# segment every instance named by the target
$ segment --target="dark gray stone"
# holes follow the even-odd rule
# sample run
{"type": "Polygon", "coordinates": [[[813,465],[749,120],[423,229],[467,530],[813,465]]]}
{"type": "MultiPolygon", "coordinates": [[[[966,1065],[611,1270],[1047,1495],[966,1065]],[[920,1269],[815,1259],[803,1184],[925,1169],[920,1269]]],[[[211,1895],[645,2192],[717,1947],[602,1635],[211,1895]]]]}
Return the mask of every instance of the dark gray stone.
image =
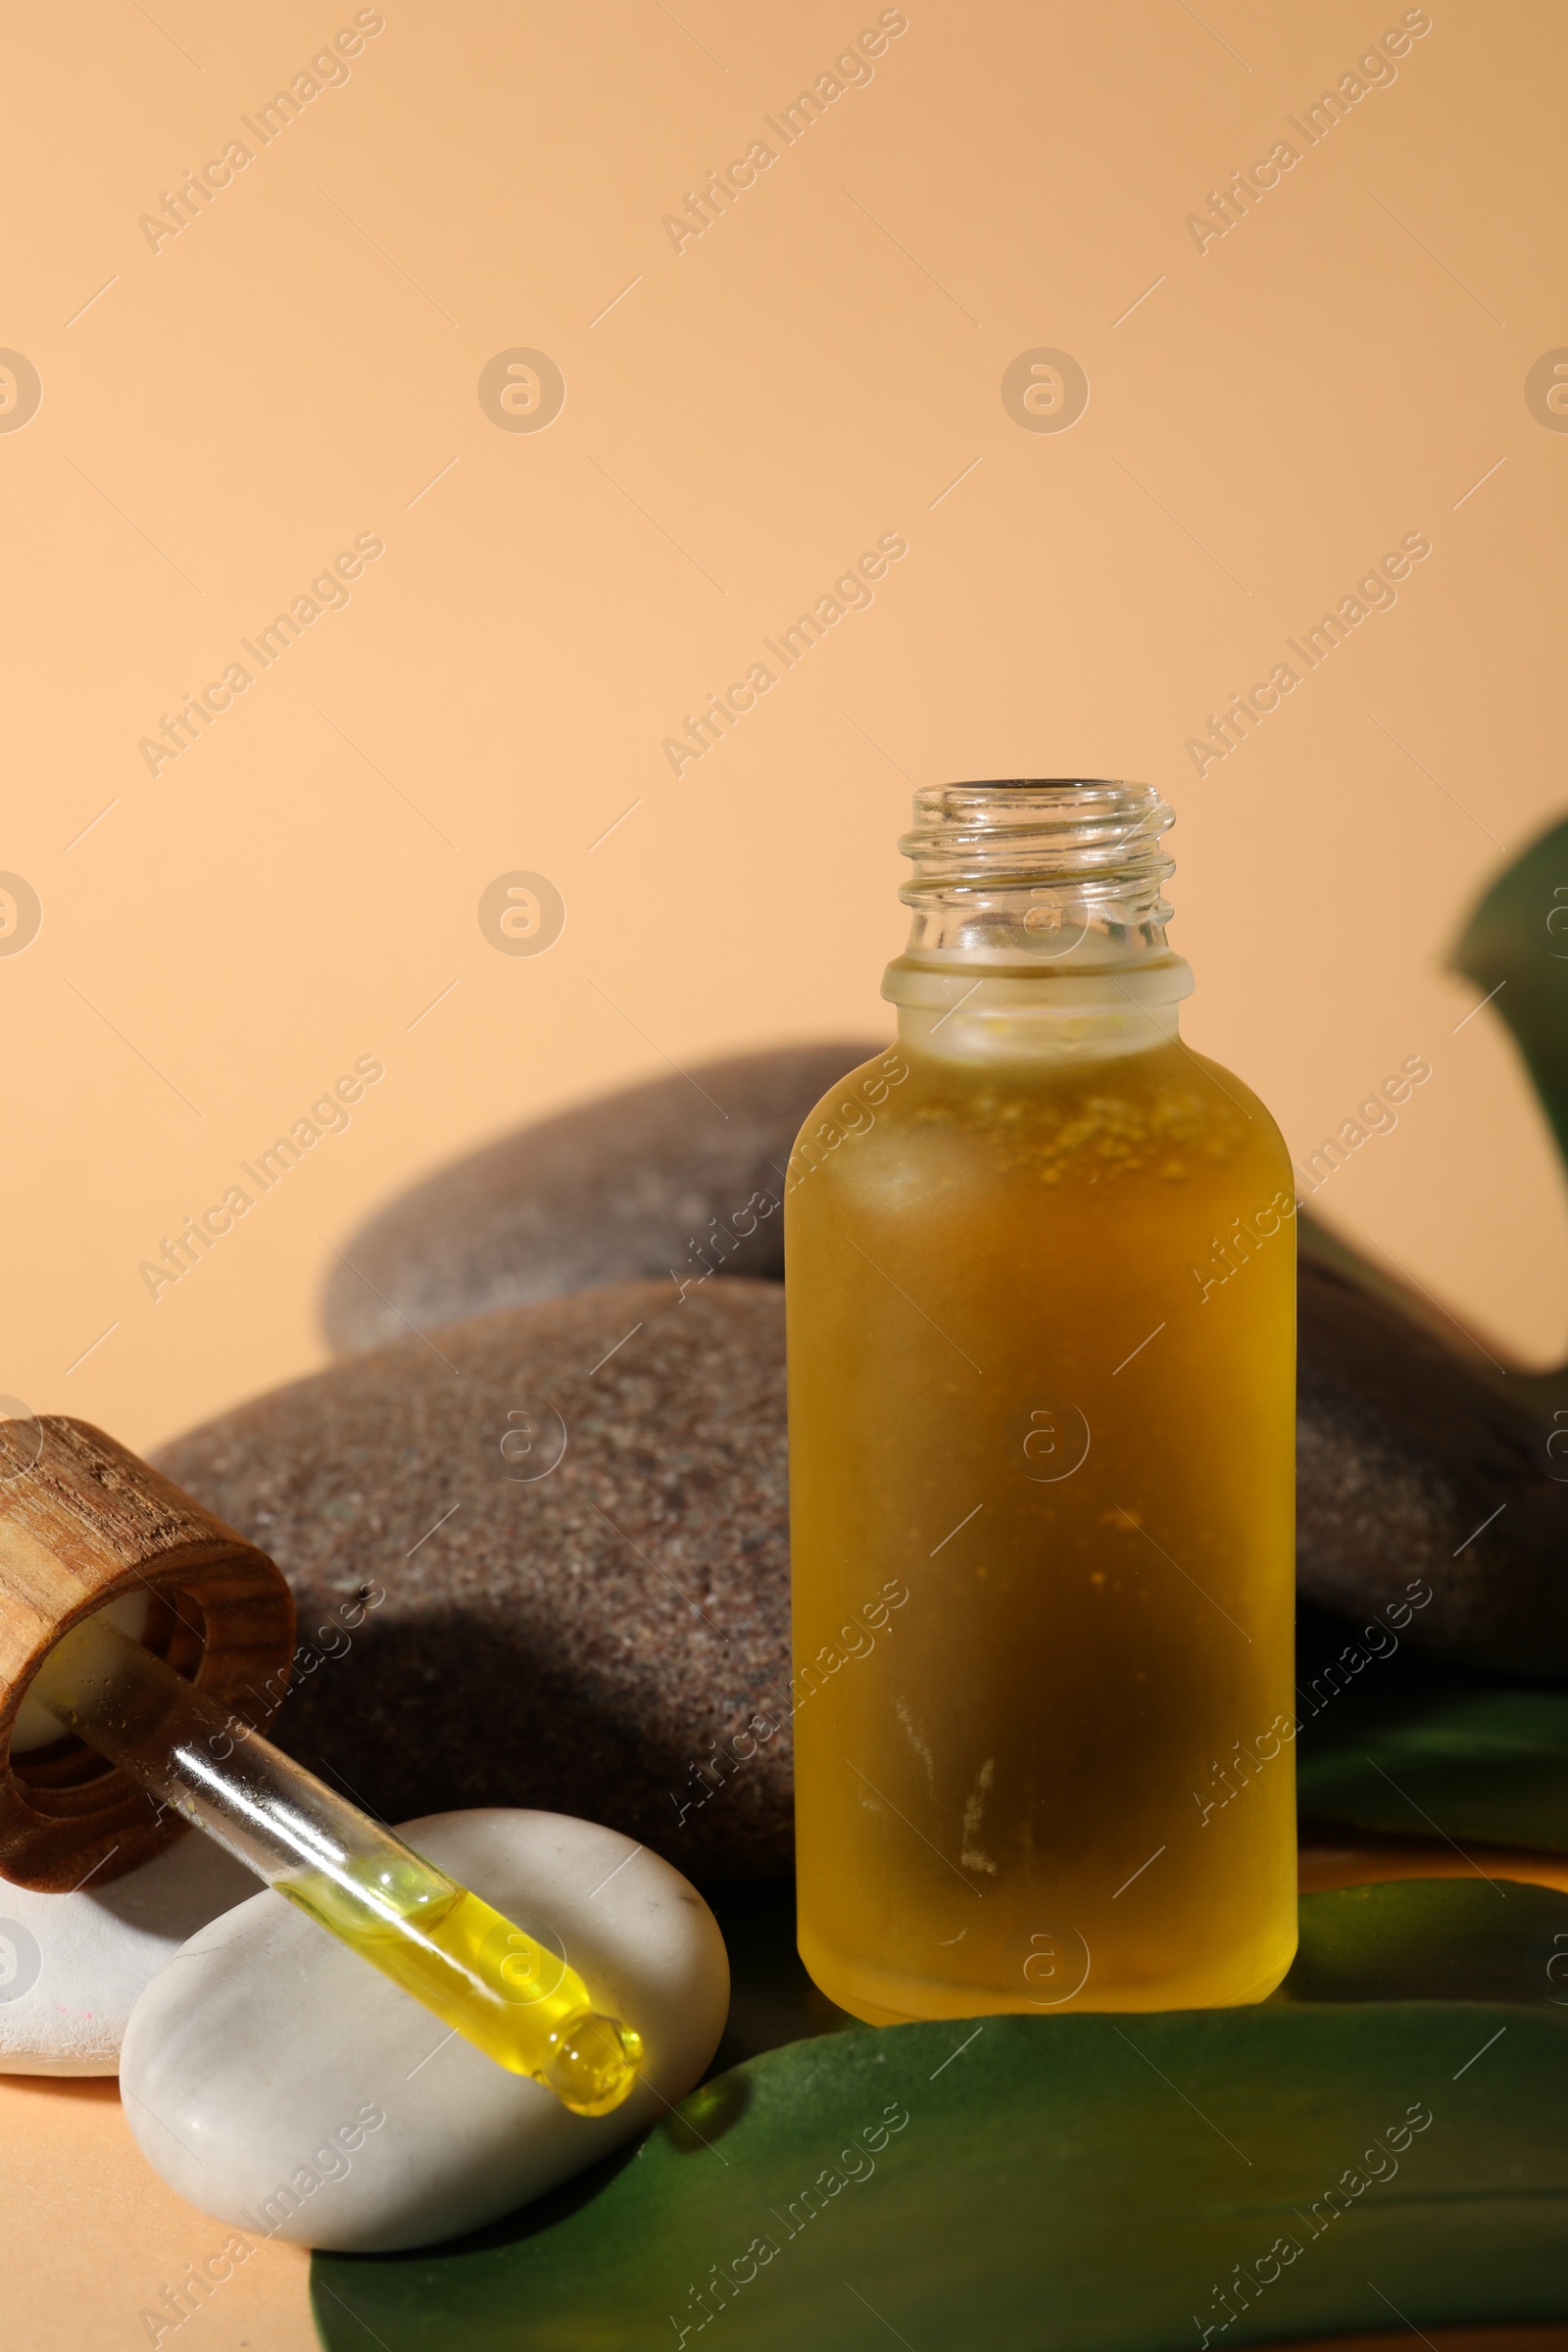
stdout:
{"type": "Polygon", "coordinates": [[[1568,1469],[1546,1452],[1553,1423],[1537,1397],[1543,1383],[1490,1373],[1479,1355],[1473,1364],[1418,1324],[1387,1296],[1316,1256],[1304,1231],[1298,1293],[1298,1570],[1299,1590],[1310,1598],[1356,1620],[1408,1601],[1411,1582],[1429,1587],[1433,1597],[1411,1617],[1401,1638],[1462,1664],[1540,1680],[1568,1677],[1568,1489],[1550,1475],[1568,1469]]]}
{"type": "Polygon", "coordinates": [[[351,1238],[327,1282],[322,1313],[330,1345],[342,1354],[464,1317],[621,1280],[701,1277],[705,1269],[775,1280],[782,1277],[781,1174],[806,1114],[838,1079],[886,1048],[873,1042],[832,1042],[737,1056],[618,1093],[527,1128],[458,1161],[395,1200],[351,1238]]]}
{"type": "Polygon", "coordinates": [[[622,1284],[404,1338],[244,1405],[164,1449],[158,1466],[279,1561],[299,1600],[302,1666],[271,1734],[282,1747],[386,1819],[485,1804],[533,1807],[602,1820],[705,1879],[775,1875],[791,1865],[784,1301],[780,1285],[739,1279],[677,1295],[668,1283],[622,1284]]]}

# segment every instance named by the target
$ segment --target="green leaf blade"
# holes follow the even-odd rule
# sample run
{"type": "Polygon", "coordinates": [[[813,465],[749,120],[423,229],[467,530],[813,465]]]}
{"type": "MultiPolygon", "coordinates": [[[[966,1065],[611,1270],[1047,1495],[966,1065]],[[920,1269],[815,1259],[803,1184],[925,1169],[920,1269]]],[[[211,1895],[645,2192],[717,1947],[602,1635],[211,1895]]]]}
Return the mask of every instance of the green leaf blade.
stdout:
{"type": "MultiPolygon", "coordinates": [[[[1396,2326],[1369,2279],[1418,2327],[1568,2317],[1567,2011],[1528,1988],[1510,2001],[1294,2001],[1246,2010],[856,2029],[762,2054],[709,2086],[618,2168],[469,2242],[404,2258],[317,2258],[318,2312],[328,2352],[359,2351],[368,2326],[392,2352],[600,2352],[598,2347],[696,2343],[713,2327],[736,2352],[859,2352],[891,2330],[918,2352],[983,2344],[989,2352],[1165,2352],[1199,2343],[1203,2323],[1227,2345],[1396,2326]],[[1222,2334],[1216,2292],[1239,2264],[1254,2282],[1222,2334]],[[1413,2115],[1433,2118],[1400,2148],[1413,2115]]],[[[1485,1887],[1355,1889],[1351,1925],[1305,1936],[1309,1970],[1338,1996],[1353,1991],[1379,1939],[1380,1897],[1402,1910],[1405,1948],[1447,1936],[1452,1965],[1427,1965],[1428,1987],[1475,1972],[1485,1934],[1451,1932],[1485,1887]]],[[[1514,1888],[1510,1955],[1523,1968],[1521,1938],[1568,1932],[1568,1897],[1514,1888]]]]}
{"type": "Polygon", "coordinates": [[[1488,995],[1513,1036],[1554,1132],[1559,1153],[1568,1166],[1568,820],[1550,827],[1491,884],[1471,913],[1452,953],[1453,965],[1488,995]]]}

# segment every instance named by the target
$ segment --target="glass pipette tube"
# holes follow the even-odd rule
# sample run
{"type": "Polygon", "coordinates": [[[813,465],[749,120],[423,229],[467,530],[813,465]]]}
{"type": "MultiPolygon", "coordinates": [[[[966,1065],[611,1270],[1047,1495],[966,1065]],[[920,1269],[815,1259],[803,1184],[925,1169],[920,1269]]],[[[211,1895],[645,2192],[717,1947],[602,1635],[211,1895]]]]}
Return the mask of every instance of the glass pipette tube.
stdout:
{"type": "Polygon", "coordinates": [[[631,2090],[643,2046],[635,2030],[598,2008],[582,1979],[564,1959],[425,1860],[101,1615],[84,1619],[51,1649],[28,1689],[60,1723],[141,1784],[500,2065],[545,2083],[570,2111],[589,2117],[612,2112],[631,2090]]]}

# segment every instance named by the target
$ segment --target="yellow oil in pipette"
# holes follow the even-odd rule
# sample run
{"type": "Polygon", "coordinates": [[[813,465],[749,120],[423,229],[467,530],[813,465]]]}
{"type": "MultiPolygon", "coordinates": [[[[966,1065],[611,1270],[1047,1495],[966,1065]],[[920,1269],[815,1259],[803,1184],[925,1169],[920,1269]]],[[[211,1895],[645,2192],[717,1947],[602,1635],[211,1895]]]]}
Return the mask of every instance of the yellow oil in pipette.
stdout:
{"type": "Polygon", "coordinates": [[[31,1691],[57,1719],[220,1844],[315,1921],[503,2067],[538,2080],[575,2114],[593,2118],[618,2108],[637,2082],[644,2044],[636,2030],[599,2008],[582,1977],[559,1954],[432,1865],[100,1615],[83,1620],[56,1644],[35,1676],[31,1691]]]}
{"type": "Polygon", "coordinates": [[[643,2045],[634,2029],[595,2009],[587,1985],[569,1965],[476,1895],[436,1872],[376,1861],[349,1863],[351,1879],[318,1871],[273,1882],[276,1889],[510,2072],[536,2077],[575,2113],[592,2117],[613,2111],[631,2089],[643,2045]]]}

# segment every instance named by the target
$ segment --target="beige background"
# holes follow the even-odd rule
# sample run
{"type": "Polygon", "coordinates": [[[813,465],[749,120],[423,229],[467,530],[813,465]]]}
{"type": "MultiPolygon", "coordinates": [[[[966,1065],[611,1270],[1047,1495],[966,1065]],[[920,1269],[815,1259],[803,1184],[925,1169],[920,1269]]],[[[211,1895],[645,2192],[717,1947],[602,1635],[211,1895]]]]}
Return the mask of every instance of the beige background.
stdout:
{"type": "Polygon", "coordinates": [[[1177,939],[1199,970],[1188,1034],[1255,1083],[1302,1152],[1407,1054],[1428,1054],[1435,1078],[1324,1194],[1321,1208],[1529,1354],[1561,1353],[1568,1237],[1562,1186],[1499,1028],[1441,967],[1446,937],[1484,874],[1558,808],[1555,586],[1568,444],[1525,408],[1528,365],[1564,339],[1560,12],[1441,5],[1399,65],[1236,226],[1200,255],[1185,219],[1360,57],[1400,9],[1340,0],[1306,11],[1158,0],[1085,10],[911,0],[906,33],[715,224],[677,255],[661,221],[877,17],[846,4],[436,8],[389,1],[382,33],[180,233],[152,252],[137,218],[228,141],[355,12],[98,4],[18,20],[1,166],[12,261],[1,337],[39,368],[43,406],[0,446],[7,513],[4,865],[39,892],[43,930],[0,970],[7,1070],[4,1391],[149,1444],[319,1360],[315,1303],[333,1244],[408,1179],[519,1119],[724,1050],[880,1024],[879,972],[902,936],[894,846],[914,778],[1078,770],[1152,779],[1178,805],[1177,939]],[[1242,749],[1198,779],[1184,741],[1413,529],[1434,554],[1242,749]],[[910,554],[717,748],[674,778],[661,742],[886,530],[910,554]],[[388,1076],[194,1271],[153,1302],[136,1267],[364,1053],[388,1076]],[[138,743],[363,532],[387,553],[178,760],[150,775],[138,743]],[[514,868],[546,872],[568,903],[565,936],[539,959],[497,954],[475,919],[482,888],[514,868]],[[1071,431],[1025,432],[1002,406],[1003,369],[1040,345],[1071,352],[1093,391],[1071,431]],[[568,392],[548,431],[503,432],[479,408],[480,368],[515,345],[551,354],[568,392]]]}
{"type": "MultiPolygon", "coordinates": [[[[880,1026],[879,971],[902,938],[894,846],[913,780],[1032,772],[1122,773],[1160,784],[1179,808],[1176,938],[1199,970],[1187,1033],[1259,1087],[1301,1154],[1408,1054],[1427,1054],[1434,1078],[1327,1189],[1318,1206],[1531,1356],[1562,1352],[1568,1240],[1562,1184],[1498,1025],[1442,967],[1445,940],[1482,877],[1568,800],[1556,758],[1565,439],[1527,411],[1525,372],[1565,342],[1560,10],[1434,0],[1429,33],[1232,231],[1200,255],[1185,220],[1400,19],[1383,0],[999,6],[909,0],[907,30],[715,225],[676,254],[661,221],[877,17],[853,0],[437,6],[388,0],[382,32],[180,233],[152,251],[138,223],[354,17],[320,0],[238,11],[196,0],[87,0],[13,20],[0,157],[9,262],[0,338],[39,369],[42,407],[0,442],[5,668],[0,860],[40,894],[42,932],[0,967],[6,1084],[2,1390],[149,1445],[319,1359],[315,1303],[334,1244],[410,1178],[519,1119],[728,1049],[880,1026]],[[674,778],[661,741],[887,531],[909,555],[720,746],[674,778]],[[1198,779],[1185,741],[1412,530],[1433,555],[1241,750],[1198,779]],[[386,1079],[180,1284],[150,1299],[137,1266],[364,1054],[386,1079]],[[153,777],[136,746],[362,532],[386,553],[205,735],[153,777]],[[518,867],[550,875],[569,907],[562,942],[537,960],[497,954],[475,918],[485,885],[518,867]],[[1092,388],[1071,431],[1026,432],[1002,406],[1004,369],[1038,346],[1070,352],[1092,388]],[[519,345],[553,357],[568,394],[548,431],[503,432],[478,405],[485,363],[519,345]]],[[[29,2087],[5,2095],[33,2200],[8,2253],[18,2342],[86,2352],[143,2341],[136,2308],[205,2239],[132,2159],[110,2095],[29,2087]]],[[[299,2263],[274,2252],[188,2341],[306,2341],[299,2263]]]]}
{"type": "MultiPolygon", "coordinates": [[[[902,938],[895,842],[914,780],[1036,771],[1150,777],[1179,805],[1176,936],[1200,974],[1186,1033],[1254,1082],[1304,1153],[1409,1053],[1435,1077],[1323,1193],[1318,1208],[1525,1353],[1561,1355],[1568,1243],[1561,1180],[1495,1017],[1444,972],[1444,942],[1485,873],[1568,800],[1555,757],[1565,438],[1527,412],[1527,367],[1563,342],[1563,24],[1547,0],[1432,6],[1432,28],[1244,220],[1199,255],[1186,216],[1277,139],[1402,13],[1370,0],[1008,7],[909,0],[906,33],[715,224],[676,253],[661,222],[878,17],[873,6],[639,0],[566,10],[389,0],[383,31],[192,222],[153,252],[138,222],[353,20],[351,7],[97,0],[14,21],[0,162],[8,265],[0,337],[42,375],[42,406],[0,444],[5,531],[0,862],[42,898],[42,932],[0,964],[6,1089],[0,1390],[148,1445],[320,1359],[315,1302],[332,1251],[385,1194],[517,1119],[737,1047],[883,1025],[878,974],[902,938]],[[1244,747],[1198,778],[1184,744],[1409,531],[1429,535],[1430,559],[1244,747]],[[908,556],[714,751],[673,777],[660,744],[887,530],[908,556]],[[386,1080],[155,1304],[135,1270],[365,1053],[386,1080]],[[150,775],[138,744],[362,533],[386,552],[184,755],[150,775]],[[554,877],[570,922],[543,958],[501,956],[478,931],[479,893],[517,867],[554,877]],[[479,370],[517,345],[548,353],[567,378],[565,408],[542,434],[500,430],[478,404],[479,370]],[[1024,431],[1001,403],[1004,368],[1043,345],[1085,367],[1090,408],[1065,434],[1024,431]]],[[[137,2311],[210,2232],[145,2173],[108,2091],[12,2085],[4,2133],[19,2171],[6,2342],[85,2352],[143,2341],[137,2311]]],[[[307,2342],[300,2260],[271,2249],[180,2342],[307,2342]]]]}

